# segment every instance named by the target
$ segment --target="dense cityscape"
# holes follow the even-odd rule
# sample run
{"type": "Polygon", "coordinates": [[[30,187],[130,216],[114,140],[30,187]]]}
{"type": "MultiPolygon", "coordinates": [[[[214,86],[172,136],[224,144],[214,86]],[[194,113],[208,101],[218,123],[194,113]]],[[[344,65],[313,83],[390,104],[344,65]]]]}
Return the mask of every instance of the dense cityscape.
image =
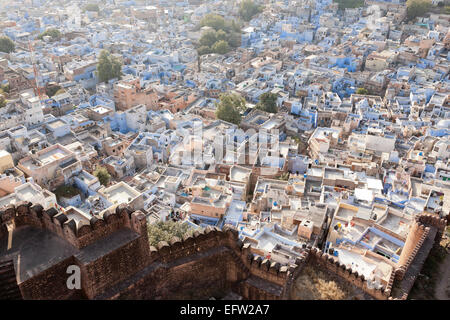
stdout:
{"type": "Polygon", "coordinates": [[[64,299],[369,300],[450,300],[450,164],[450,2],[442,0],[265,0],[84,0],[0,0],[0,299],[64,299]],[[70,286],[70,269],[81,275],[70,286]]]}

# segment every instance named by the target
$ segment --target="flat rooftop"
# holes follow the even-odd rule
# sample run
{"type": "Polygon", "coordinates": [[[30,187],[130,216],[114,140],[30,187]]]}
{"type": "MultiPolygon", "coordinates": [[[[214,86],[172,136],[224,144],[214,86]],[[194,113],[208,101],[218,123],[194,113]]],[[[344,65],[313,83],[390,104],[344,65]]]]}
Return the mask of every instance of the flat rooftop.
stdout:
{"type": "Polygon", "coordinates": [[[398,234],[403,237],[407,236],[409,230],[410,220],[390,213],[388,213],[385,219],[381,222],[379,224],[384,227],[398,234]]]}
{"type": "Polygon", "coordinates": [[[63,121],[58,119],[58,120],[53,121],[47,124],[47,126],[51,128],[52,129],[56,129],[60,127],[64,126],[67,124],[63,121]]]}
{"type": "Polygon", "coordinates": [[[59,148],[55,148],[39,155],[39,160],[45,165],[52,162],[56,161],[63,158],[69,154],[64,151],[64,150],[59,148]]]}
{"type": "Polygon", "coordinates": [[[111,110],[105,107],[101,106],[96,106],[98,107],[93,108],[93,111],[100,114],[104,114],[110,112],[111,110]]]}
{"type": "Polygon", "coordinates": [[[112,186],[104,190],[104,194],[108,196],[108,200],[115,204],[117,204],[128,203],[130,200],[135,198],[140,195],[140,193],[125,183],[122,182],[112,186]]]}
{"type": "MultiPolygon", "coordinates": [[[[48,149],[43,150],[43,152],[39,154],[37,158],[42,164],[44,166],[51,163],[55,161],[57,161],[69,155],[70,154],[66,151],[58,147],[54,148],[48,149]]],[[[21,163],[23,166],[29,169],[35,169],[41,166],[36,165],[32,159],[29,159],[21,163]]]]}
{"type": "Polygon", "coordinates": [[[312,137],[310,138],[323,139],[328,139],[329,136],[331,136],[336,139],[338,138],[339,132],[338,130],[330,128],[328,128],[318,127],[314,132],[312,137]]]}
{"type": "Polygon", "coordinates": [[[4,150],[0,150],[0,157],[11,156],[11,155],[8,151],[4,150]]]}
{"type": "Polygon", "coordinates": [[[19,190],[16,189],[16,192],[20,192],[21,195],[26,199],[32,199],[36,196],[40,194],[37,190],[36,190],[29,184],[28,184],[23,188],[22,188],[19,190]]]}
{"type": "Polygon", "coordinates": [[[0,208],[7,206],[10,204],[15,204],[16,202],[16,197],[14,193],[12,193],[8,195],[1,198],[0,199],[0,208]]]}
{"type": "Polygon", "coordinates": [[[244,210],[245,210],[246,203],[243,201],[232,201],[226,213],[226,219],[234,222],[237,223],[242,215],[244,210]]]}
{"type": "Polygon", "coordinates": [[[270,130],[279,125],[281,123],[276,119],[271,119],[267,121],[261,126],[261,127],[265,129],[270,130]]]}
{"type": "Polygon", "coordinates": [[[245,168],[241,167],[233,166],[230,171],[230,179],[236,181],[240,181],[245,182],[252,170],[250,169],[245,168]]]}
{"type": "Polygon", "coordinates": [[[340,179],[344,178],[344,175],[342,171],[328,168],[325,168],[325,178],[330,179],[332,179],[337,180],[335,179],[340,179]]]}
{"type": "Polygon", "coordinates": [[[341,248],[337,249],[339,254],[338,259],[340,263],[352,268],[352,269],[363,275],[367,279],[372,279],[374,270],[377,268],[377,264],[366,261],[363,256],[359,254],[345,249],[341,248]]]}
{"type": "Polygon", "coordinates": [[[350,218],[351,218],[356,215],[358,211],[356,210],[357,211],[344,207],[340,206],[336,214],[336,217],[342,218],[347,220],[350,218]]]}

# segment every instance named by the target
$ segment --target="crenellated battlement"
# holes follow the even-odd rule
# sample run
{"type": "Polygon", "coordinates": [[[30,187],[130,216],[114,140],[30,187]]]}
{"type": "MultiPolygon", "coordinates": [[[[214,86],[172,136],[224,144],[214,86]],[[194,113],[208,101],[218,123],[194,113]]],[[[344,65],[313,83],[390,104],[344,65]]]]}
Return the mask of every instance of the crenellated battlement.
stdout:
{"type": "Polygon", "coordinates": [[[442,218],[435,214],[424,213],[415,217],[416,222],[424,225],[430,227],[434,227],[437,229],[438,237],[435,241],[440,241],[447,225],[448,221],[447,219],[442,218]]]}
{"type": "Polygon", "coordinates": [[[155,246],[150,246],[150,262],[160,261],[167,263],[190,255],[222,246],[227,247],[232,253],[236,260],[246,273],[254,275],[282,286],[284,285],[288,277],[289,271],[289,266],[281,264],[272,260],[263,258],[252,253],[250,244],[243,244],[239,238],[237,230],[231,226],[226,225],[222,231],[216,227],[206,227],[202,232],[196,231],[192,236],[188,236],[182,239],[174,236],[169,242],[161,241],[155,246]]]}
{"type": "Polygon", "coordinates": [[[251,249],[251,244],[248,243],[244,244],[240,244],[240,251],[235,253],[239,254],[245,266],[250,272],[251,274],[278,284],[284,286],[288,278],[289,272],[289,265],[283,265],[270,259],[264,258],[260,256],[253,254],[251,249]]]}
{"type": "Polygon", "coordinates": [[[377,299],[385,300],[389,298],[392,288],[394,281],[394,274],[393,272],[386,287],[382,287],[378,289],[372,287],[365,278],[364,275],[360,274],[356,271],[349,268],[335,259],[330,255],[324,252],[317,248],[313,248],[310,250],[309,261],[335,274],[349,282],[353,285],[361,289],[373,297],[377,299]]]}
{"type": "MultiPolygon", "coordinates": [[[[118,206],[115,211],[105,213],[102,218],[92,217],[88,222],[81,220],[52,208],[45,210],[38,204],[23,202],[15,205],[11,205],[0,210],[0,239],[9,234],[6,225],[13,225],[16,229],[22,226],[30,226],[48,231],[65,240],[78,250],[74,256],[75,260],[66,260],[79,265],[84,274],[84,294],[89,298],[97,297],[122,281],[134,276],[153,266],[164,266],[169,269],[183,261],[192,261],[200,268],[206,267],[209,262],[220,257],[224,259],[222,268],[229,266],[237,273],[237,279],[228,281],[241,281],[253,276],[268,282],[269,287],[278,286],[280,293],[286,284],[293,266],[285,266],[271,260],[255,256],[250,245],[242,243],[235,228],[227,225],[221,230],[215,227],[208,227],[182,239],[174,237],[168,242],[163,241],[154,246],[148,245],[147,222],[145,215],[139,211],[134,211],[125,205],[118,206]],[[114,239],[116,234],[130,234],[123,229],[128,229],[138,233],[120,247],[114,248],[109,246],[106,239],[114,239]],[[118,265],[126,265],[129,267],[116,269],[118,265]],[[94,251],[95,259],[88,258],[94,251]],[[86,257],[85,250],[89,252],[86,257]]],[[[24,290],[29,298],[36,298],[46,294],[53,296],[48,289],[57,284],[49,283],[42,285],[41,275],[37,275],[36,282],[40,284],[38,289],[33,285],[33,278],[21,285],[24,290]]],[[[258,291],[261,297],[282,298],[278,294],[264,292],[259,288],[253,288],[252,292],[258,291]]],[[[150,273],[146,277],[154,277],[158,274],[150,273]]],[[[61,261],[63,269],[66,261],[61,261]]],[[[222,275],[226,278],[234,276],[222,275]]],[[[59,291],[64,292],[62,286],[59,291]]]]}
{"type": "MultiPolygon", "coordinates": [[[[8,235],[9,230],[27,225],[47,230],[64,239],[79,250],[71,259],[61,261],[60,268],[67,262],[79,264],[85,275],[84,294],[89,298],[100,296],[105,292],[115,292],[110,297],[120,297],[122,293],[130,297],[153,297],[152,288],[156,288],[158,293],[169,297],[165,291],[159,287],[162,279],[158,278],[158,268],[162,268],[168,272],[174,268],[182,268],[184,275],[198,280],[198,274],[188,266],[192,264],[207,273],[211,268],[221,270],[222,277],[213,272],[209,275],[221,286],[230,283],[239,284],[236,289],[246,298],[286,298],[295,278],[300,274],[304,266],[310,264],[328,271],[362,290],[376,299],[386,299],[390,298],[394,280],[402,279],[427,238],[431,228],[445,229],[446,221],[432,215],[421,215],[416,217],[407,238],[399,262],[399,267],[393,272],[387,284],[379,289],[373,287],[364,276],[340,263],[330,255],[310,246],[305,246],[294,264],[283,265],[278,262],[254,254],[250,243],[243,243],[239,238],[237,228],[227,225],[221,230],[215,227],[208,227],[183,238],[174,237],[168,242],[163,241],[154,246],[148,245],[147,222],[145,215],[140,211],[134,211],[126,205],[120,205],[112,212],[105,213],[102,218],[93,217],[87,222],[67,215],[54,208],[44,210],[41,205],[23,202],[0,209],[0,239],[8,235]],[[118,247],[110,247],[105,240],[122,233],[133,235],[118,247]],[[114,287],[130,278],[141,277],[141,280],[120,290],[114,287]],[[85,249],[92,253],[93,247],[98,247],[100,242],[102,250],[95,249],[96,258],[92,259],[85,256],[85,249]],[[269,289],[262,289],[253,281],[264,281],[269,289]],[[116,268],[120,265],[127,266],[126,268],[116,268]],[[125,228],[134,232],[124,231],[125,228]]],[[[47,294],[54,284],[49,282],[42,286],[41,275],[37,275],[36,283],[39,283],[39,290],[34,287],[33,278],[21,285],[23,291],[34,289],[28,296],[34,298],[47,294]]],[[[59,292],[65,292],[62,287],[59,292]]]]}
{"type": "Polygon", "coordinates": [[[439,243],[446,226],[447,221],[437,215],[429,214],[422,214],[416,216],[410,230],[399,260],[399,267],[395,270],[397,280],[402,280],[406,272],[414,260],[421,249],[430,232],[430,228],[436,228],[437,232],[435,243],[439,243]]]}
{"type": "Polygon", "coordinates": [[[395,298],[403,300],[407,298],[416,278],[432,247],[440,242],[441,238],[446,227],[447,220],[441,218],[437,215],[429,214],[422,214],[416,216],[412,225],[399,260],[399,266],[395,271],[395,279],[398,284],[398,289],[395,298]]]}
{"type": "Polygon", "coordinates": [[[205,251],[218,246],[227,241],[228,234],[215,227],[207,227],[201,232],[197,231],[191,236],[187,236],[182,239],[174,236],[169,242],[163,241],[159,242],[156,246],[150,246],[150,261],[160,260],[166,263],[198,252],[205,251]]]}
{"type": "Polygon", "coordinates": [[[403,251],[400,257],[399,263],[399,267],[395,271],[395,278],[398,280],[402,280],[406,272],[411,265],[415,258],[417,254],[420,250],[430,231],[430,228],[419,222],[419,220],[415,220],[407,238],[403,251]]]}
{"type": "Polygon", "coordinates": [[[59,211],[55,208],[44,210],[42,206],[38,204],[34,205],[28,202],[21,202],[15,205],[10,205],[0,210],[0,220],[2,228],[0,228],[0,237],[7,231],[4,226],[8,223],[12,223],[16,228],[25,225],[29,225],[38,228],[45,229],[56,234],[70,243],[77,248],[80,249],[122,228],[128,228],[133,230],[140,234],[146,233],[146,222],[145,215],[139,211],[132,211],[129,207],[122,205],[117,207],[115,212],[108,212],[101,218],[92,217],[89,222],[83,221],[76,222],[74,219],[69,219],[65,213],[59,211]]]}

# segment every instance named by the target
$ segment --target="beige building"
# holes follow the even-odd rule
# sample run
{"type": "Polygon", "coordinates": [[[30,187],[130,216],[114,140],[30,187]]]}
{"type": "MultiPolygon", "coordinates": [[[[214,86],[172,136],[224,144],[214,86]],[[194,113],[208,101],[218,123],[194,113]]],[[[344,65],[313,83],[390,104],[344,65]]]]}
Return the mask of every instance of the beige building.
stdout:
{"type": "Polygon", "coordinates": [[[396,53],[390,51],[384,50],[386,51],[378,52],[374,52],[368,55],[367,60],[366,58],[365,70],[372,71],[376,72],[381,71],[388,69],[389,65],[394,62],[396,61],[397,55],[396,53]]]}
{"type": "Polygon", "coordinates": [[[14,166],[13,160],[11,155],[8,151],[4,150],[0,150],[0,173],[2,173],[7,169],[13,168],[14,166]]]}
{"type": "Polygon", "coordinates": [[[130,186],[123,181],[106,188],[104,187],[98,190],[99,195],[100,195],[111,204],[109,208],[103,212],[114,210],[118,205],[123,204],[127,204],[131,206],[135,210],[139,210],[144,207],[144,203],[143,194],[130,186]]]}
{"type": "Polygon", "coordinates": [[[101,105],[97,105],[99,106],[92,107],[87,110],[87,116],[92,120],[96,121],[100,121],[104,119],[104,118],[108,116],[112,116],[114,114],[114,110],[111,109],[107,107],[101,105]]]}
{"type": "Polygon", "coordinates": [[[314,223],[308,220],[305,220],[301,222],[298,227],[298,233],[299,237],[304,238],[310,240],[313,232],[314,223]]]}
{"type": "Polygon", "coordinates": [[[316,158],[319,154],[323,153],[327,153],[329,149],[337,145],[338,140],[341,133],[341,130],[330,128],[318,127],[313,133],[310,138],[308,142],[309,148],[312,156],[316,158]]]}
{"type": "Polygon", "coordinates": [[[28,177],[32,177],[37,184],[44,186],[51,190],[66,183],[71,176],[82,171],[82,166],[80,161],[76,157],[74,153],[65,147],[59,144],[56,144],[28,156],[20,160],[18,164],[18,168],[25,173],[28,177]]]}
{"type": "Polygon", "coordinates": [[[108,137],[102,141],[102,146],[105,153],[109,156],[119,156],[119,157],[123,156],[125,150],[128,145],[128,144],[125,140],[121,140],[118,138],[108,137]]]}
{"type": "Polygon", "coordinates": [[[222,218],[226,211],[230,203],[231,197],[223,194],[216,199],[211,199],[200,197],[194,197],[191,202],[190,205],[191,210],[190,213],[193,214],[207,217],[218,218],[218,219],[222,218]]]}
{"type": "Polygon", "coordinates": [[[43,188],[32,182],[27,182],[19,185],[14,188],[13,192],[5,196],[0,198],[0,208],[11,204],[15,204],[19,202],[24,201],[41,204],[45,210],[55,206],[56,202],[57,203],[55,194],[43,188]]]}
{"type": "Polygon", "coordinates": [[[138,105],[143,104],[147,107],[147,110],[154,109],[157,107],[158,101],[158,95],[156,91],[151,88],[143,88],[141,87],[139,78],[128,80],[123,80],[114,85],[114,98],[117,110],[127,110],[138,105]]]}

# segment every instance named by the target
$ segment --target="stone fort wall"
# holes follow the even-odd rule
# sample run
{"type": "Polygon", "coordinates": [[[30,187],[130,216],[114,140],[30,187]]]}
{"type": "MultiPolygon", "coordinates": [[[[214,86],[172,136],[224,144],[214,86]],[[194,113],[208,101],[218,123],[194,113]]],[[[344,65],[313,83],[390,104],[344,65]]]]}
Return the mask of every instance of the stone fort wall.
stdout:
{"type": "MultiPolygon", "coordinates": [[[[42,206],[24,202],[15,206],[11,205],[0,211],[0,239],[7,242],[8,234],[6,225],[12,223],[15,227],[28,226],[48,230],[71,244],[78,253],[57,263],[18,285],[24,299],[64,299],[74,297],[115,299],[113,298],[156,299],[200,297],[203,291],[203,298],[232,289],[243,294],[246,299],[251,292],[252,298],[278,299],[282,297],[284,285],[288,276],[288,268],[272,261],[259,258],[251,259],[250,248],[239,241],[237,231],[232,228],[221,230],[214,228],[207,228],[202,232],[195,232],[193,236],[183,239],[173,238],[170,243],[160,242],[157,247],[149,246],[148,242],[146,217],[139,211],[133,211],[125,206],[118,206],[115,212],[106,214],[102,219],[92,218],[88,224],[81,223],[77,225],[55,209],[43,210],[42,206]],[[101,246],[107,242],[110,236],[125,229],[131,230],[136,233],[135,237],[119,247],[103,252],[101,246]],[[78,265],[81,271],[82,293],[77,293],[68,289],[66,283],[68,276],[66,270],[69,265],[78,265]],[[204,288],[216,288],[210,292],[204,288]]],[[[3,260],[9,257],[0,257],[3,260]]]]}
{"type": "MultiPolygon", "coordinates": [[[[400,281],[429,233],[430,227],[439,229],[435,241],[440,240],[447,221],[431,215],[417,216],[401,256],[400,267],[394,272],[387,286],[380,289],[372,289],[363,276],[334,261],[332,257],[316,248],[307,247],[294,264],[284,265],[252,254],[250,244],[244,244],[239,240],[237,230],[226,225],[223,230],[209,227],[201,232],[195,232],[193,236],[182,239],[175,237],[169,242],[161,242],[155,247],[148,245],[147,222],[144,214],[123,205],[117,207],[115,212],[105,214],[102,219],[92,218],[89,223],[80,223],[78,226],[64,214],[55,209],[43,210],[42,206],[24,202],[0,210],[0,241],[6,241],[8,234],[6,225],[13,223],[16,228],[27,225],[47,230],[66,240],[77,250],[77,254],[62,260],[18,285],[24,299],[65,299],[76,298],[99,299],[199,299],[214,296],[221,296],[230,291],[238,293],[245,299],[288,299],[293,281],[306,264],[312,264],[316,267],[325,269],[377,299],[389,299],[395,279],[400,281]],[[80,266],[82,289],[76,292],[67,288],[66,281],[69,275],[65,272],[70,265],[80,266]],[[131,230],[134,236],[117,247],[109,248],[110,238],[124,230],[131,230]],[[105,245],[110,250],[102,250],[105,245]]],[[[3,261],[9,257],[0,257],[3,261]]]]}
{"type": "Polygon", "coordinates": [[[399,266],[396,270],[396,280],[402,280],[405,274],[418,254],[421,250],[425,241],[429,235],[431,228],[435,228],[437,232],[435,238],[433,239],[435,244],[439,244],[442,238],[443,233],[447,224],[447,220],[439,217],[440,216],[429,214],[423,214],[415,217],[415,219],[408,234],[406,241],[399,260],[399,266]]]}

